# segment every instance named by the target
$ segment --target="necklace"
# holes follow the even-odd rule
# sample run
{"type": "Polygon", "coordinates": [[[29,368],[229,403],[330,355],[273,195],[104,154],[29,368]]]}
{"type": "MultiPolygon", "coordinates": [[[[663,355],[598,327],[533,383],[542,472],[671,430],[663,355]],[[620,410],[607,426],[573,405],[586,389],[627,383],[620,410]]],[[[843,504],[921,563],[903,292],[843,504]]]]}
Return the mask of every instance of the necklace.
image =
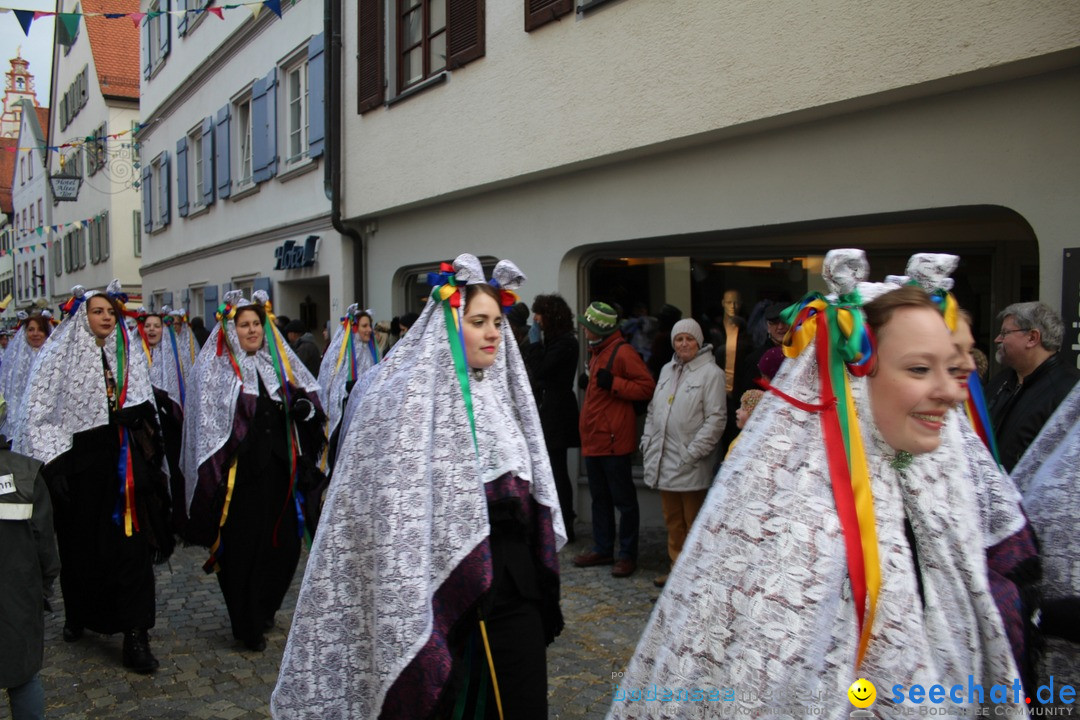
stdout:
{"type": "Polygon", "coordinates": [[[902,451],[897,451],[896,455],[889,461],[891,467],[898,472],[902,474],[910,466],[913,461],[913,456],[910,452],[902,451]]]}
{"type": "Polygon", "coordinates": [[[478,382],[484,380],[484,370],[481,368],[472,368],[471,371],[472,378],[478,382]]]}

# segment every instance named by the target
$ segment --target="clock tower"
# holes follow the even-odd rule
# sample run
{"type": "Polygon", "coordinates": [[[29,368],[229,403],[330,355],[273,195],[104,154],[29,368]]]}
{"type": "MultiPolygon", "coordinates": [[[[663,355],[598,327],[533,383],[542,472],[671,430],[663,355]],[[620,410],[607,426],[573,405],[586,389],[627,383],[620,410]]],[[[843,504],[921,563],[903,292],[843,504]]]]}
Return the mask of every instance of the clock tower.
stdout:
{"type": "Polygon", "coordinates": [[[17,57],[10,60],[10,70],[5,73],[5,80],[3,102],[3,111],[0,117],[0,137],[11,138],[17,138],[20,127],[22,107],[17,104],[19,100],[28,99],[36,108],[38,104],[34,83],[34,77],[28,70],[29,62],[21,57],[21,48],[16,52],[17,57]]]}

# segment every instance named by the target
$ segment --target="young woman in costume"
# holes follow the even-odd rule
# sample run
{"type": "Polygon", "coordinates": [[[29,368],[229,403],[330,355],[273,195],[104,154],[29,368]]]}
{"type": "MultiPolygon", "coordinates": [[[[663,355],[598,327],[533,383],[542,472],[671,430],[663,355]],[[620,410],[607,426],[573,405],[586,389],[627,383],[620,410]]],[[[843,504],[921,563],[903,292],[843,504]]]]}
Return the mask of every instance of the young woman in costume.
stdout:
{"type": "Polygon", "coordinates": [[[16,425],[14,450],[46,463],[45,475],[50,491],[62,568],[60,578],[65,610],[64,639],[70,642],[80,639],[86,629],[104,634],[123,633],[123,665],[137,672],[150,673],[159,666],[150,650],[148,632],[156,622],[153,562],[166,560],[174,544],[168,521],[169,503],[167,483],[161,470],[163,451],[146,363],[132,361],[132,342],[121,320],[125,298],[116,280],[105,293],[74,288],[73,297],[65,307],[68,315],[55,331],[35,363],[16,425]]]}
{"type": "Polygon", "coordinates": [[[0,365],[0,395],[6,402],[7,414],[0,426],[0,434],[7,436],[11,434],[25,393],[33,364],[53,329],[51,315],[47,310],[29,316],[23,311],[19,311],[19,325],[3,355],[3,361],[0,365]]]}
{"type": "Polygon", "coordinates": [[[297,567],[305,524],[305,503],[300,487],[307,467],[316,462],[324,442],[318,385],[276,328],[265,293],[257,291],[249,303],[238,291],[229,293],[219,311],[217,324],[193,367],[187,388],[181,468],[186,479],[189,514],[186,538],[212,549],[204,570],[215,571],[226,603],[234,636],[253,652],[265,650],[265,632],[271,628],[297,567]]]}
{"type": "MultiPolygon", "coordinates": [[[[611,718],[708,717],[710,702],[627,702],[636,690],[672,687],[739,688],[731,703],[748,714],[782,703],[765,699],[798,695],[800,705],[816,705],[821,716],[837,720],[848,717],[847,688],[861,676],[907,690],[914,685],[1011,685],[1018,673],[987,577],[985,507],[972,479],[999,472],[989,455],[966,453],[962,422],[954,407],[964,396],[953,375],[958,356],[937,306],[921,288],[864,282],[869,270],[861,251],[830,251],[823,266],[830,296],[811,295],[787,313],[792,325],[784,350],[788,357],[726,460],[615,695],[611,718]]],[[[1002,532],[1018,531],[1024,519],[1007,501],[992,507],[1002,532]]],[[[878,688],[876,713],[887,715],[895,708],[894,694],[878,688]]],[[[956,713],[981,702],[945,697],[956,713]]],[[[1000,701],[1018,714],[1025,698],[1010,695],[1000,701]]]]}
{"type": "Polygon", "coordinates": [[[479,260],[463,254],[431,279],[434,286],[426,309],[392,353],[363,378],[350,397],[337,465],[304,579],[272,703],[275,718],[477,717],[527,719],[548,717],[545,648],[561,630],[557,554],[566,537],[540,423],[523,362],[501,312],[517,301],[513,291],[525,279],[512,263],[500,261],[490,285],[485,283],[479,260]]]}

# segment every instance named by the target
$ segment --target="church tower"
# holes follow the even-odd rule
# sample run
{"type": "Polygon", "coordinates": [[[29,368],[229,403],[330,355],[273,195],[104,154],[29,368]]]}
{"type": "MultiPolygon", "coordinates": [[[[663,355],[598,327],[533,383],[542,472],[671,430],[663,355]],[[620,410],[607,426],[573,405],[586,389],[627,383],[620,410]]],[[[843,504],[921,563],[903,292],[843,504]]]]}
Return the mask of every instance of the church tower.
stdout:
{"type": "Polygon", "coordinates": [[[27,98],[35,107],[39,106],[34,85],[34,76],[28,70],[29,62],[21,57],[21,48],[18,48],[15,58],[10,59],[10,69],[5,75],[5,87],[3,99],[3,111],[0,117],[0,137],[7,138],[17,138],[19,134],[22,108],[17,102],[27,98]]]}

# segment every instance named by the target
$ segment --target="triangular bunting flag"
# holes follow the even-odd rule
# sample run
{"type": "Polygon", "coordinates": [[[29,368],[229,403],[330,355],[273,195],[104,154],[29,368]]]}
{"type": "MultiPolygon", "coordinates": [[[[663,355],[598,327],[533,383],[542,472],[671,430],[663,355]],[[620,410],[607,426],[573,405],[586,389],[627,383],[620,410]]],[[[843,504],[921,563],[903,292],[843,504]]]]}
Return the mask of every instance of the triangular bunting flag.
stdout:
{"type": "Polygon", "coordinates": [[[132,21],[136,28],[140,26],[146,13],[131,13],[127,15],[132,21]]]}
{"type": "Polygon", "coordinates": [[[263,5],[275,13],[280,20],[282,16],[281,9],[280,0],[264,0],[263,5]]]}
{"type": "Polygon", "coordinates": [[[34,20],[38,20],[44,17],[50,17],[56,14],[54,11],[42,11],[38,10],[40,11],[35,11],[34,16],[34,20]]]}
{"type": "Polygon", "coordinates": [[[16,16],[26,35],[29,36],[30,28],[36,12],[29,10],[12,9],[16,16]]]}
{"type": "Polygon", "coordinates": [[[205,10],[215,15],[222,20],[224,19],[223,13],[223,9],[220,7],[209,7],[205,10]]]}
{"type": "Polygon", "coordinates": [[[80,18],[80,14],[76,13],[60,13],[56,15],[59,21],[56,27],[57,31],[57,42],[62,45],[69,46],[73,43],[78,33],[80,18]]]}
{"type": "Polygon", "coordinates": [[[36,228],[37,234],[40,238],[44,230],[43,226],[39,226],[36,228]]]}
{"type": "Polygon", "coordinates": [[[251,4],[247,5],[248,9],[251,11],[253,20],[257,19],[263,8],[263,3],[258,3],[256,4],[251,4]]]}

